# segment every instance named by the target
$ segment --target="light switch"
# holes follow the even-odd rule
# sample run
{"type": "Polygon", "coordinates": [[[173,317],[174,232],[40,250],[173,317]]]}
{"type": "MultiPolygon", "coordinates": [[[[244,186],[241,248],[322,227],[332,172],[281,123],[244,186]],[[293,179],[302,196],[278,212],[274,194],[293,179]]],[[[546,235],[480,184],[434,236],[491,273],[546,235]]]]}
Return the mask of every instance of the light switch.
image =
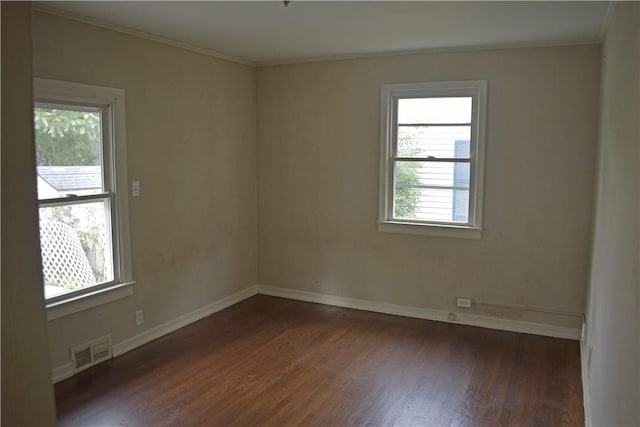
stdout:
{"type": "Polygon", "coordinates": [[[138,181],[133,181],[132,184],[132,196],[135,197],[139,197],[140,195],[140,182],[138,181]]]}

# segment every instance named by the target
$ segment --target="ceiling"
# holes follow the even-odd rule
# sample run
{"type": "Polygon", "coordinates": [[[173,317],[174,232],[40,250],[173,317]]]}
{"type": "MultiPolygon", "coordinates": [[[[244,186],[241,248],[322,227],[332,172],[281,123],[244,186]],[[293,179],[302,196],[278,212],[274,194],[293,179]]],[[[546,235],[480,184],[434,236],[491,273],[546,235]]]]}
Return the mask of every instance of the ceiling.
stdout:
{"type": "Polygon", "coordinates": [[[352,1],[315,1],[293,0],[286,8],[279,0],[270,1],[132,2],[39,2],[37,7],[68,16],[127,32],[137,32],[170,43],[184,45],[214,55],[261,65],[347,57],[368,56],[421,51],[589,43],[598,42],[607,14],[610,2],[504,2],[352,1]]]}

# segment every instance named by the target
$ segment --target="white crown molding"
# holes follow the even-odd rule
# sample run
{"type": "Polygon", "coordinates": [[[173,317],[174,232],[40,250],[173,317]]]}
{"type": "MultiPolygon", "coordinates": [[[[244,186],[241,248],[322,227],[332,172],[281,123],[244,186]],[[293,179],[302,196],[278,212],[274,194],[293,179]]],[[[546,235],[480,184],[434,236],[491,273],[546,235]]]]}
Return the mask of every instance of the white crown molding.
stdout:
{"type": "Polygon", "coordinates": [[[605,39],[609,29],[614,12],[616,8],[617,2],[612,0],[609,4],[604,18],[599,32],[599,41],[602,43],[605,39]]]}
{"type": "Polygon", "coordinates": [[[594,38],[593,39],[541,42],[492,44],[488,45],[476,46],[447,47],[443,48],[430,48],[389,52],[347,55],[335,55],[287,60],[258,62],[255,66],[262,67],[302,64],[321,62],[362,59],[417,55],[426,54],[455,53],[485,51],[509,49],[541,48],[546,47],[552,47],[575,46],[600,44],[600,38],[594,38]]]}
{"type": "Polygon", "coordinates": [[[40,4],[34,3],[32,6],[32,10],[39,12],[64,18],[103,28],[109,30],[152,41],[198,53],[219,59],[248,66],[255,67],[256,63],[240,58],[191,45],[160,36],[132,29],[103,21],[96,19],[83,16],[40,4]]]}

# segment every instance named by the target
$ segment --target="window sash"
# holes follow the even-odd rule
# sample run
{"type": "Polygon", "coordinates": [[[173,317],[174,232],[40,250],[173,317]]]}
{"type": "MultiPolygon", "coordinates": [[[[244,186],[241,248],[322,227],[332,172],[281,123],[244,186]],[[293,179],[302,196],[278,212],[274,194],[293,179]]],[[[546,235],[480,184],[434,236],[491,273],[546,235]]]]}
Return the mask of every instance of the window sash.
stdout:
{"type": "MultiPolygon", "coordinates": [[[[115,187],[114,176],[115,178],[115,157],[112,155],[114,151],[114,145],[112,128],[112,122],[113,118],[111,105],[98,103],[70,101],[58,101],[45,98],[37,98],[34,104],[34,108],[39,107],[60,109],[61,110],[84,111],[93,111],[97,109],[100,111],[101,123],[100,147],[101,157],[100,162],[102,177],[102,186],[103,194],[112,192],[115,187]]],[[[53,199],[39,199],[40,203],[53,199]]],[[[81,196],[69,196],[70,200],[81,196]]]]}
{"type": "Polygon", "coordinates": [[[473,90],[462,91],[457,90],[450,94],[433,94],[426,93],[422,94],[402,95],[391,93],[390,150],[387,162],[387,193],[386,220],[419,224],[434,225],[466,226],[471,227],[476,226],[477,219],[476,212],[476,174],[478,119],[479,98],[475,89],[473,90]],[[395,216],[395,199],[397,187],[408,188],[426,188],[457,189],[469,191],[468,222],[440,221],[432,220],[399,218],[395,216]],[[471,134],[468,158],[412,157],[398,157],[398,129],[403,126],[470,126],[471,134]],[[452,97],[461,97],[472,98],[471,123],[446,123],[442,122],[430,123],[398,123],[398,100],[403,99],[428,98],[450,98],[452,97]],[[464,188],[453,186],[401,186],[396,184],[396,166],[398,161],[433,162],[468,162],[470,166],[469,186],[464,188]]]}
{"type": "Polygon", "coordinates": [[[107,201],[108,203],[105,207],[105,234],[109,236],[111,240],[111,248],[112,256],[111,263],[113,271],[113,277],[111,280],[97,283],[94,285],[70,291],[45,299],[48,304],[71,299],[89,293],[97,292],[102,289],[111,287],[121,282],[119,274],[120,268],[119,258],[115,255],[117,242],[116,238],[117,234],[115,229],[114,216],[114,200],[110,197],[101,197],[91,196],[81,201],[73,200],[73,203],[41,203],[39,207],[47,207],[70,206],[86,204],[93,202],[102,202],[107,201]]]}
{"type": "Polygon", "coordinates": [[[117,226],[117,198],[115,192],[115,142],[113,136],[113,111],[110,104],[41,98],[35,98],[34,108],[39,107],[78,111],[92,111],[99,110],[101,119],[100,151],[101,155],[100,162],[102,174],[102,192],[88,195],[68,195],[64,197],[38,200],[38,207],[68,206],[87,203],[94,201],[101,201],[108,200],[108,210],[104,214],[109,218],[105,221],[106,231],[111,239],[111,249],[110,253],[113,269],[113,279],[107,282],[102,282],[97,284],[72,291],[46,299],[47,304],[72,299],[77,296],[101,290],[122,282],[122,266],[120,256],[122,243],[119,238],[117,226]]]}
{"type": "MultiPolygon", "coordinates": [[[[444,221],[414,218],[395,217],[395,189],[398,187],[394,187],[390,205],[391,214],[389,217],[391,221],[393,221],[405,223],[405,222],[419,224],[440,225],[438,224],[456,226],[474,226],[472,214],[472,207],[471,203],[472,195],[473,194],[470,188],[464,187],[429,186],[402,186],[402,188],[436,189],[451,190],[456,191],[454,190],[467,191],[469,194],[468,219],[466,222],[460,221],[444,221]]],[[[453,200],[452,202],[452,210],[453,208],[453,200]]]]}
{"type": "Polygon", "coordinates": [[[104,192],[104,193],[76,196],[78,195],[69,195],[65,197],[58,198],[44,199],[40,199],[38,202],[39,207],[50,207],[72,205],[85,203],[91,201],[97,201],[106,199],[110,199],[112,195],[110,192],[104,192]]]}
{"type": "MultiPolygon", "coordinates": [[[[449,159],[445,160],[439,159],[427,159],[425,160],[418,160],[424,163],[444,163],[442,162],[450,163],[454,168],[452,177],[453,181],[453,185],[435,184],[406,184],[398,183],[394,180],[392,213],[394,212],[393,219],[398,221],[407,222],[407,220],[415,221],[419,223],[450,224],[454,224],[457,226],[470,226],[473,222],[471,215],[471,206],[467,204],[466,209],[467,221],[454,221],[453,219],[456,215],[456,191],[466,192],[469,196],[471,192],[471,176],[469,176],[469,185],[456,185],[455,164],[466,164],[470,163],[470,159],[449,159]],[[395,215],[396,209],[396,194],[399,189],[436,190],[449,190],[453,191],[451,203],[452,215],[452,222],[433,219],[432,220],[421,218],[410,219],[403,217],[399,217],[395,215]]],[[[393,159],[394,167],[394,177],[398,159],[393,159]]],[[[415,161],[415,158],[410,158],[409,161],[415,161]]],[[[436,177],[429,180],[438,180],[436,177]]],[[[436,205],[431,207],[437,210],[436,205]]],[[[406,161],[403,158],[399,161],[406,161]]]]}

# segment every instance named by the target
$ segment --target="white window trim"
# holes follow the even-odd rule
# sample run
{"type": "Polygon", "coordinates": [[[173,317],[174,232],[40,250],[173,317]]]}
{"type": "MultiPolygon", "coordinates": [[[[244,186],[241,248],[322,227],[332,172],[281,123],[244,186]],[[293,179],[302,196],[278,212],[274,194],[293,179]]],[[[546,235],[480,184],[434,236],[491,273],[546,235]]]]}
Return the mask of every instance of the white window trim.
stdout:
{"type": "Polygon", "coordinates": [[[467,81],[411,83],[395,84],[383,84],[381,88],[381,133],[378,232],[472,239],[480,239],[482,234],[485,146],[487,80],[472,80],[467,81]],[[472,137],[475,143],[471,153],[473,164],[471,179],[473,183],[470,193],[470,225],[460,225],[437,222],[397,220],[393,218],[393,173],[391,165],[393,154],[394,99],[406,97],[433,97],[436,96],[469,96],[473,97],[472,120],[472,137]]]}
{"type": "Polygon", "coordinates": [[[113,185],[116,217],[114,221],[115,227],[116,246],[115,255],[119,259],[114,264],[118,271],[114,271],[115,282],[106,286],[97,286],[86,288],[82,291],[69,293],[53,300],[45,301],[48,319],[52,320],[132,295],[132,284],[133,285],[129,227],[128,190],[126,148],[125,101],[125,92],[121,89],[84,84],[39,78],[34,78],[34,102],[66,102],[110,105],[113,142],[111,149],[112,161],[110,166],[115,165],[115,170],[108,170],[114,181],[113,185]]]}

